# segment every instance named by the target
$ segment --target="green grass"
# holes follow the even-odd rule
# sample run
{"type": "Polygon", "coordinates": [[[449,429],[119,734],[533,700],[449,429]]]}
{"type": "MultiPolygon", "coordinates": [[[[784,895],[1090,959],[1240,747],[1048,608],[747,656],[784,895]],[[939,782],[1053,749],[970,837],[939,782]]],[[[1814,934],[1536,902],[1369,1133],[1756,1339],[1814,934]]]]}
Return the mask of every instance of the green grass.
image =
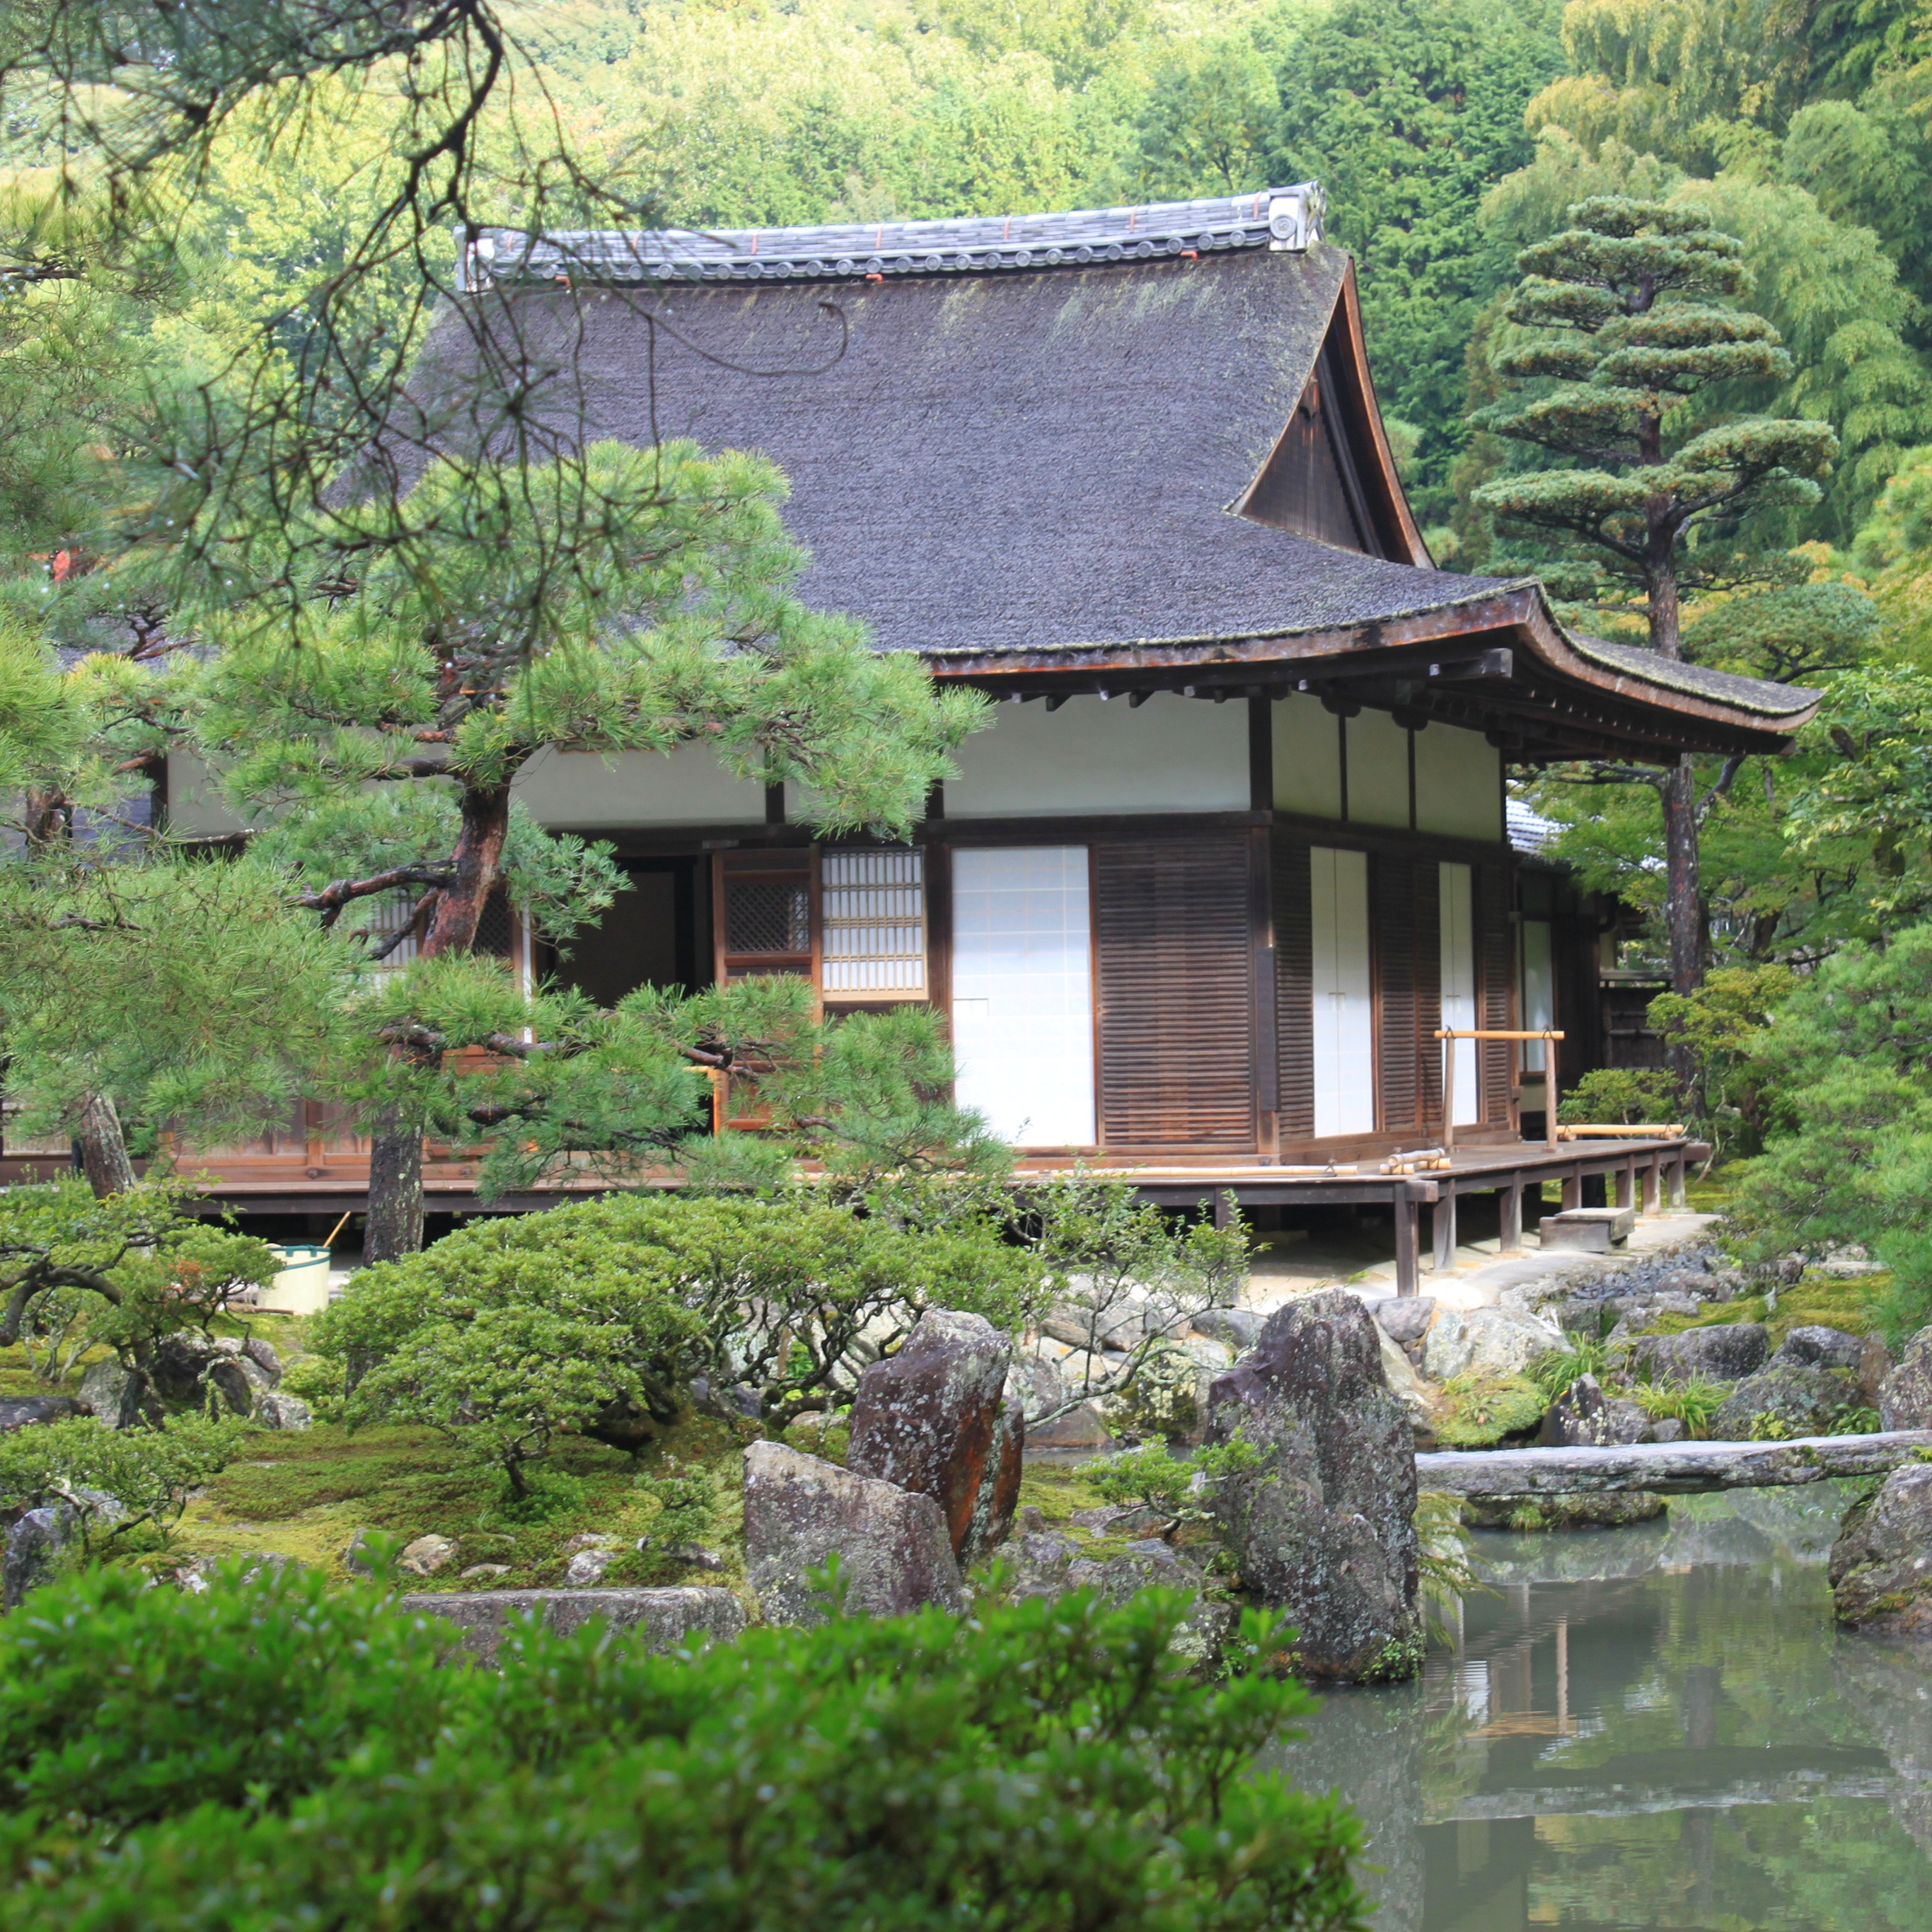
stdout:
{"type": "Polygon", "coordinates": [[[1644,1332],[1660,1334],[1676,1334],[1695,1327],[1762,1322],[1769,1327],[1774,1348],[1793,1328],[1816,1325],[1831,1327],[1856,1334],[1868,1333],[1875,1326],[1874,1310],[1892,1285],[1889,1274],[1880,1273],[1841,1281],[1815,1275],[1778,1292],[1774,1310],[1769,1308],[1766,1295],[1756,1295],[1706,1306],[1694,1315],[1666,1314],[1657,1318],[1644,1332]]]}

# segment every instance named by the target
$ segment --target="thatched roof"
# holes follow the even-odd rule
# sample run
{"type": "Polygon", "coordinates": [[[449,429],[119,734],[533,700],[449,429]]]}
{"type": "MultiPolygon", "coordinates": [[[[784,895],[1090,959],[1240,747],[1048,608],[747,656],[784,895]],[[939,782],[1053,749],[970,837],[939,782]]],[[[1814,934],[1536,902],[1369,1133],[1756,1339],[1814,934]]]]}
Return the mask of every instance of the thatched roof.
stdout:
{"type": "MultiPolygon", "coordinates": [[[[1463,576],[1432,568],[1401,493],[1369,385],[1348,256],[1318,238],[1319,200],[1305,188],[1222,202],[1044,217],[691,237],[574,236],[470,261],[516,308],[530,336],[572,337],[590,436],[679,437],[767,454],[790,481],[787,523],[812,556],[800,590],[813,604],[863,617],[881,649],[920,652],[942,673],[986,682],[1132,669],[1179,677],[1217,666],[1248,678],[1390,646],[1459,639],[1514,645],[1518,674],[1587,686],[1624,722],[1613,737],[1649,736],[1639,714],[1662,705],[1701,743],[1788,732],[1810,711],[1816,694],[1676,668],[1658,676],[1649,653],[1580,644],[1561,631],[1534,582],[1463,576]],[[1342,548],[1265,523],[1265,472],[1317,378],[1356,501],[1360,548],[1342,548]]],[[[1550,706],[1537,704],[1525,754],[1536,754],[1550,706]]]]}

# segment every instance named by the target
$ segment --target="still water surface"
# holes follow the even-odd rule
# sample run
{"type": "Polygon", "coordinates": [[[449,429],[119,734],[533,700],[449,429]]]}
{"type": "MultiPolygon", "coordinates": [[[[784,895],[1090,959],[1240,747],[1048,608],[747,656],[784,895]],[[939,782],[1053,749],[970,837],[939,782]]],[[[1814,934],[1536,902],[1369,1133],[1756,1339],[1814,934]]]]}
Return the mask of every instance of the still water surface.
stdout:
{"type": "Polygon", "coordinates": [[[1459,1646],[1436,1648],[1420,1685],[1329,1695],[1288,1760],[1301,1782],[1342,1790],[1372,1831],[1378,1932],[1932,1932],[1932,1652],[1838,1634],[1832,1622],[1823,1564],[1849,1494],[1838,1486],[1676,1499],[1668,1520],[1615,1532],[1532,1537],[1479,1533],[1478,1558],[1496,1594],[1466,1600],[1459,1646]]]}

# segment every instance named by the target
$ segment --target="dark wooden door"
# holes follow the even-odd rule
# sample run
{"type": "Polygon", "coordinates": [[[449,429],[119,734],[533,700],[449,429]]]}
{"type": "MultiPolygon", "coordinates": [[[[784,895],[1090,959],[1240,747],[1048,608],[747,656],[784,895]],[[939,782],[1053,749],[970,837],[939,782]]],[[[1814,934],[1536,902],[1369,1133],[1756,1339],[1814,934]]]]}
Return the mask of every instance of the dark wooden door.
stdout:
{"type": "Polygon", "coordinates": [[[1255,948],[1246,836],[1233,833],[1096,845],[1094,849],[1101,1139],[1108,1147],[1252,1152],[1257,1132],[1254,1047],[1255,948]]]}

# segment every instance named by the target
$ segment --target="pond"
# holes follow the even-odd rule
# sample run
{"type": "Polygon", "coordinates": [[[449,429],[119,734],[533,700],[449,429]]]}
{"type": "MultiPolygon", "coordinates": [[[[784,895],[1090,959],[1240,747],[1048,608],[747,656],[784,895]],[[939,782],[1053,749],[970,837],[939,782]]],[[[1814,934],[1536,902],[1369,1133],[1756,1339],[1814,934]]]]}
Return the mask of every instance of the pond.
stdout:
{"type": "Polygon", "coordinates": [[[1333,1693],[1286,1757],[1302,1783],[1341,1790],[1371,1831],[1377,1932],[1928,1932],[1932,1927],[1932,1652],[1838,1634],[1833,1625],[1823,1565],[1850,1490],[1824,1486],[1674,1499],[1668,1519],[1617,1531],[1535,1536],[1478,1533],[1478,1562],[1495,1592],[1465,1600],[1458,1642],[1433,1648],[1424,1682],[1395,1690],[1333,1693]]]}

